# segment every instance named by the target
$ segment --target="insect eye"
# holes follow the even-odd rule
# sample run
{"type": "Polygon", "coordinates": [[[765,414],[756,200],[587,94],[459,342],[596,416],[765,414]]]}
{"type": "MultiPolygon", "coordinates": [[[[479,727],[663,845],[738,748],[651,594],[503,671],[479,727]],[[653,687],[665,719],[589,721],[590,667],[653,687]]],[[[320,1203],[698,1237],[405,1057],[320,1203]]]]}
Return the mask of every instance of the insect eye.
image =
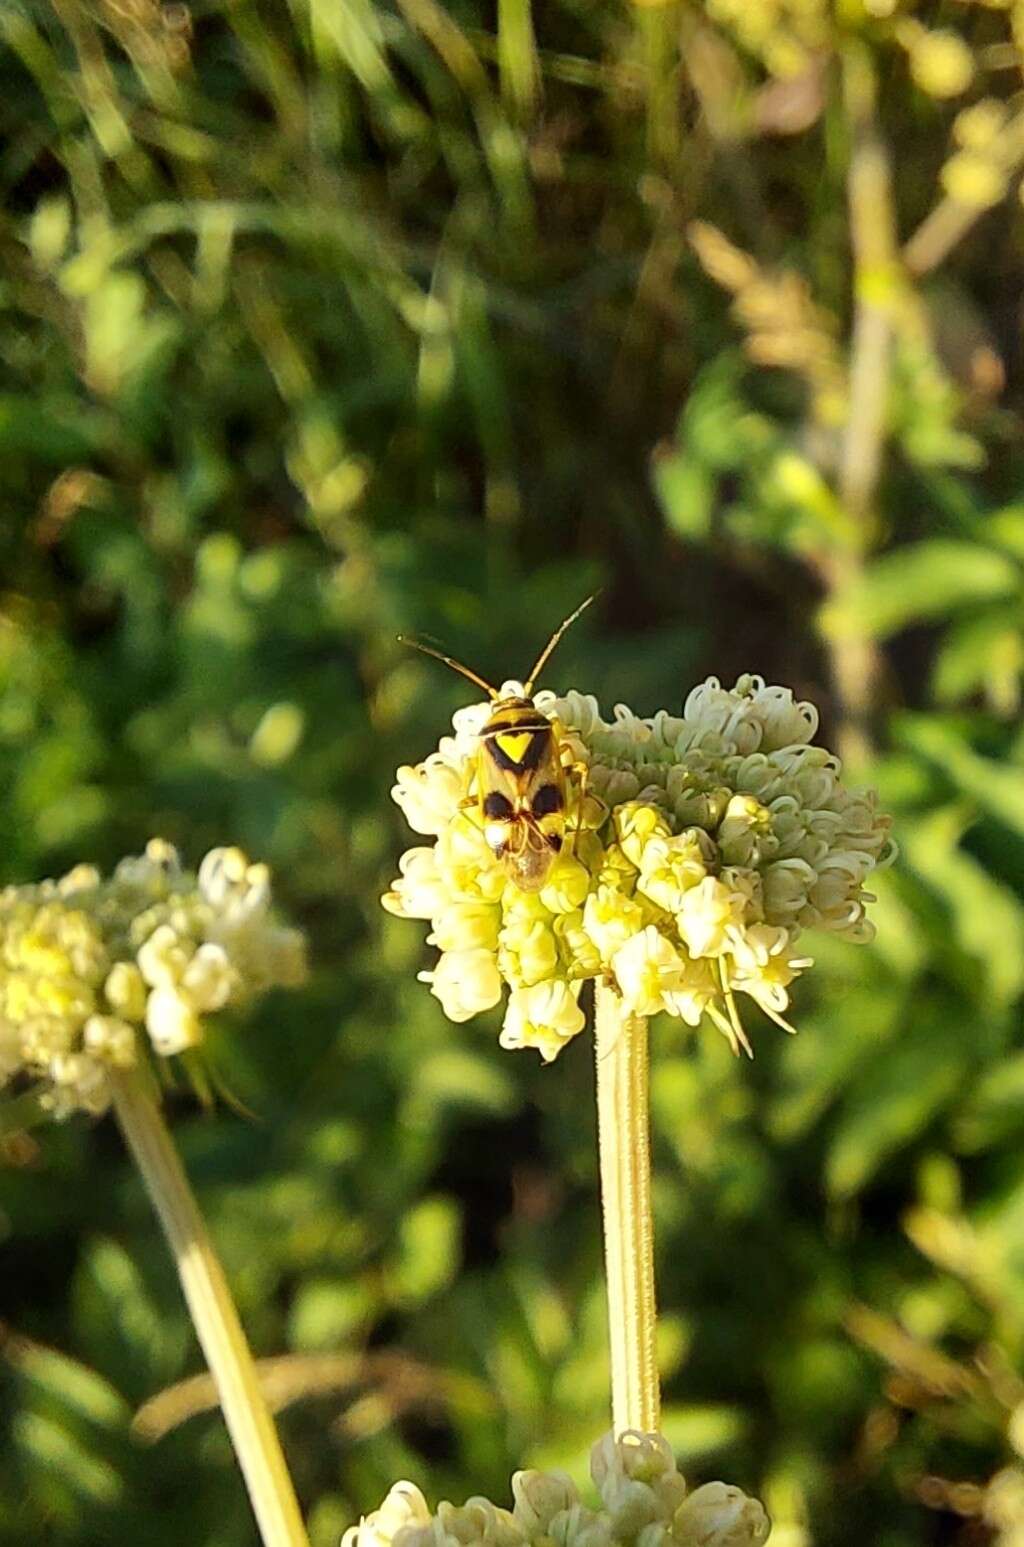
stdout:
{"type": "Polygon", "coordinates": [[[483,802],[483,813],[486,819],[501,821],[507,821],[512,819],[513,813],[513,806],[507,797],[499,792],[490,792],[485,795],[483,802]]]}
{"type": "Polygon", "coordinates": [[[533,798],[531,807],[534,817],[539,818],[559,812],[563,809],[563,800],[561,792],[557,785],[553,783],[548,783],[539,788],[533,798]]]}

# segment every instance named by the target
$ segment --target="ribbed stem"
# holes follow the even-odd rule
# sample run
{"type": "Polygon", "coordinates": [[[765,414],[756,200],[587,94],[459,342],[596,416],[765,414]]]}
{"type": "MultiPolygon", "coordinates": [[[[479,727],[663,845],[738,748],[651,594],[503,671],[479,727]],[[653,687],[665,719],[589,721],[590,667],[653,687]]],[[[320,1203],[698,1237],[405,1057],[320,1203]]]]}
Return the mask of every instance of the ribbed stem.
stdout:
{"type": "Polygon", "coordinates": [[[627,1014],[615,989],[597,982],[595,1027],[599,1150],[611,1359],[613,1427],[617,1435],[628,1429],[657,1432],[660,1418],[660,1394],[656,1361],[656,1322],[649,1130],[648,1026],[645,1019],[627,1014]]]}
{"type": "Polygon", "coordinates": [[[194,1326],[217,1389],[223,1414],[246,1484],[265,1547],[308,1547],[308,1540],[278,1437],[259,1384],[258,1376],[228,1285],[161,1111],[137,1073],[112,1074],[115,1112],[126,1142],[144,1180],[174,1258],[194,1326]]]}

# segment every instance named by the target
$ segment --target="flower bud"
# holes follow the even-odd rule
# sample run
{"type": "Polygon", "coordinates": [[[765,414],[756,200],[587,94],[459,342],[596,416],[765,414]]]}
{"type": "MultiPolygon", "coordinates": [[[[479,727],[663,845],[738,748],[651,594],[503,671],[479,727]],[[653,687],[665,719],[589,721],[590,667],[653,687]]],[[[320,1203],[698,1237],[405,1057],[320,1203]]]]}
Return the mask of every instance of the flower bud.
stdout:
{"type": "Polygon", "coordinates": [[[590,873],[578,859],[563,853],[555,862],[540,893],[540,897],[545,907],[555,914],[565,914],[573,911],[581,906],[588,893],[591,883],[590,873]]]}
{"type": "Polygon", "coordinates": [[[583,980],[596,976],[601,969],[601,957],[597,947],[585,929],[583,910],[578,909],[573,912],[559,915],[552,922],[552,929],[558,945],[560,969],[570,981],[583,980]]]}
{"type": "Polygon", "coordinates": [[[104,995],[112,1009],[129,1021],[142,1022],[145,1016],[147,989],[141,973],[135,964],[121,961],[114,964],[104,984],[104,995]]]}
{"type": "Polygon", "coordinates": [[[643,848],[637,889],[661,908],[670,913],[678,911],[684,893],[707,876],[709,867],[717,863],[716,846],[708,834],[696,828],[690,828],[676,836],[667,838],[658,835],[649,839],[643,848]]]}
{"type": "Polygon", "coordinates": [[[431,983],[431,992],[439,999],[447,1017],[458,1024],[497,1004],[501,996],[501,979],[492,953],[482,948],[443,952],[432,971],[419,974],[420,980],[431,983]]]}
{"type": "Polygon", "coordinates": [[[514,989],[510,995],[500,1039],[501,1046],[511,1049],[526,1047],[536,1048],[546,1063],[556,1057],[563,1045],[583,1029],[585,1019],[570,985],[565,979],[554,978],[528,987],[514,989]]]}
{"type": "Polygon", "coordinates": [[[613,812],[613,824],[616,836],[624,854],[637,869],[641,868],[642,855],[646,843],[655,836],[666,838],[672,837],[672,829],[667,814],[658,806],[638,799],[615,805],[613,812]]]}
{"type": "Polygon", "coordinates": [[[42,1103],[50,1109],[55,1117],[62,1118],[77,1108],[97,1116],[105,1111],[109,1102],[109,1089],[102,1064],[82,1053],[58,1053],[51,1059],[48,1070],[52,1088],[42,1096],[42,1103]]]}
{"type": "Polygon", "coordinates": [[[199,1011],[215,1011],[223,1007],[231,996],[238,977],[223,946],[212,943],[204,943],[195,952],[184,971],[181,982],[184,997],[199,1011]]]}
{"type": "Polygon", "coordinates": [[[145,981],[153,988],[172,988],[180,981],[192,955],[194,947],[191,941],[182,941],[172,925],[164,924],[157,927],[137,952],[138,966],[145,981]]]}
{"type": "Polygon", "coordinates": [[[678,1547],[756,1547],[769,1535],[770,1523],[762,1505],[736,1487],[713,1481],[697,1489],[687,1498],[675,1513],[672,1532],[678,1547]]]}
{"type": "Polygon", "coordinates": [[[436,915],[428,943],[433,944],[443,951],[480,948],[493,951],[497,948],[501,911],[498,906],[480,901],[451,902],[436,915]]]}
{"type": "Polygon", "coordinates": [[[685,1492],[685,1484],[676,1469],[671,1449],[663,1436],[628,1430],[617,1438],[609,1433],[591,1452],[591,1474],[611,1519],[615,1535],[620,1538],[634,1538],[646,1528],[669,1521],[685,1492]]]}
{"type": "Polygon", "coordinates": [[[998,204],[1007,191],[1008,177],[1003,167],[989,155],[966,149],[953,154],[942,167],[940,177],[944,190],[952,199],[969,208],[983,210],[998,204]]]}
{"type": "Polygon", "coordinates": [[[402,765],[397,771],[392,797],[402,810],[410,827],[417,833],[436,836],[442,832],[458,811],[465,792],[465,781],[460,772],[434,753],[417,767],[402,765]]]}
{"type": "Polygon", "coordinates": [[[617,951],[643,927],[642,909],[627,896],[610,885],[601,884],[587,897],[583,910],[583,928],[597,948],[602,962],[611,963],[617,951]]]}
{"type": "Polygon", "coordinates": [[[83,1030],[83,1045],[86,1050],[114,1067],[124,1069],[133,1067],[136,1062],[136,1031],[128,1022],[111,1016],[92,1015],[85,1023],[83,1030]]]}
{"type": "Polygon", "coordinates": [[[911,72],[917,85],[929,95],[944,99],[962,94],[970,86],[974,72],[974,62],[971,50],[959,33],[944,29],[929,31],[914,22],[904,22],[903,38],[909,48],[911,72]]]}
{"type": "Polygon", "coordinates": [[[517,1523],[528,1539],[547,1534],[553,1517],[561,1511],[570,1509],[580,1501],[574,1483],[564,1474],[559,1472],[547,1473],[531,1470],[515,1472],[512,1478],[512,1491],[515,1502],[514,1515],[517,1523]]]}
{"type": "Polygon", "coordinates": [[[525,1537],[510,1511],[498,1507],[485,1498],[476,1496],[469,1499],[460,1507],[444,1501],[438,1506],[437,1521],[447,1539],[468,1547],[523,1547],[525,1537]]]}
{"type": "Polygon", "coordinates": [[[726,949],[729,939],[728,931],[732,925],[742,922],[743,898],[717,878],[707,877],[697,886],[684,893],[677,916],[679,934],[690,953],[696,957],[719,955],[726,949]]]}
{"type": "Polygon", "coordinates": [[[401,917],[431,919],[436,917],[451,902],[451,895],[441,875],[435,850],[423,847],[410,849],[403,854],[399,863],[400,874],[391,891],[381,899],[386,910],[401,917]]]}
{"type": "Polygon", "coordinates": [[[412,1526],[427,1526],[430,1521],[430,1513],[420,1490],[411,1482],[401,1481],[394,1484],[381,1506],[345,1532],[342,1538],[342,1547],[390,1547],[399,1530],[412,1526]]]}
{"type": "Polygon", "coordinates": [[[552,1518],[548,1534],[555,1547],[611,1547],[614,1539],[611,1522],[607,1515],[597,1514],[579,1503],[552,1518]]]}
{"type": "Polygon", "coordinates": [[[201,1038],[201,1026],[195,1010],[189,1001],[175,988],[162,987],[152,989],[147,1002],[146,1013],[146,1027],[156,1051],[165,1056],[178,1054],[197,1044],[201,1038]]]}
{"type": "Polygon", "coordinates": [[[554,976],[558,961],[557,940],[549,922],[539,918],[532,921],[507,925],[499,934],[498,966],[504,980],[515,988],[522,988],[554,976]]]}
{"type": "Polygon", "coordinates": [[[778,842],[773,833],[771,812],[750,794],[738,794],[731,797],[717,831],[716,839],[723,861],[729,865],[757,866],[763,861],[771,858],[778,849],[778,842]]]}

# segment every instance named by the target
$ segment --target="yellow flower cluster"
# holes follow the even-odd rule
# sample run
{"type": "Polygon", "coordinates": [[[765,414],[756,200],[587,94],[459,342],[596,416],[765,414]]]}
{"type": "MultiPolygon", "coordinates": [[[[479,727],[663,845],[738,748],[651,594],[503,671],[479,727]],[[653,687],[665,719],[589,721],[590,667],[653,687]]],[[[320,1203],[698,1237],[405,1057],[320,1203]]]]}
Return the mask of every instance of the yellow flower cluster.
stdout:
{"type": "MultiPolygon", "coordinates": [[[[566,761],[588,766],[587,796],[581,813],[577,785],[571,791],[568,827],[571,839],[538,893],[525,893],[508,879],[489,849],[475,808],[465,809],[479,733],[491,705],[476,704],[455,714],[454,731],[420,766],[400,768],[393,794],[412,828],[436,841],[407,851],[383,906],[401,917],[427,919],[441,955],[433,969],[422,974],[450,1019],[461,1022],[498,1004],[506,984],[510,991],[500,1042],[507,1047],[535,1047],[549,1061],[585,1024],[578,997],[584,980],[601,977],[615,985],[629,1012],[643,1017],[665,1010],[696,1026],[705,1012],[736,1048],[749,1047],[736,1010],[736,994],[746,994],[783,1026],[790,982],[811,962],[797,943],[802,929],[824,929],[858,942],[871,939],[864,886],[871,869],[890,856],[889,818],[878,813],[873,793],[847,791],[835,756],[811,744],[818,713],[786,690],[745,675],[728,691],[712,677],[690,693],[681,716],[638,717],[623,705],[605,722],[593,696],[537,694],[537,706],[551,719],[566,761]]],[[[506,683],[502,695],[521,692],[520,684],[506,683]]]]}
{"type": "Polygon", "coordinates": [[[195,875],[183,870],[173,847],[153,839],[142,856],[124,859],[107,880],[92,866],[80,865],[60,879],[0,891],[0,1086],[23,1074],[38,1083],[44,1103],[60,1118],[77,1109],[100,1114],[109,1103],[108,1069],[134,1067],[142,1044],[163,1057],[181,1053],[202,1041],[204,1015],[240,1001],[274,984],[289,985],[303,980],[305,967],[302,935],[277,923],[271,915],[269,873],[265,865],[252,865],[238,848],[211,850],[195,875]]]}
{"type": "Polygon", "coordinates": [[[831,18],[826,0],[759,0],[759,4],[750,4],[745,0],[708,0],[707,11],[710,18],[730,34],[742,49],[756,57],[772,75],[782,79],[792,78],[808,68],[829,45],[831,18]]]}
{"type": "Polygon", "coordinates": [[[573,1482],[565,1474],[521,1470],[512,1478],[513,1510],[499,1508],[483,1497],[473,1497],[460,1507],[443,1501],[432,1515],[419,1489],[409,1481],[394,1485],[381,1507],[344,1534],[341,1547],[488,1547],[629,1547],[756,1547],[768,1536],[769,1522],[761,1504],[735,1487],[715,1481],[688,1493],[665,1438],[628,1430],[617,1439],[609,1433],[592,1449],[591,1474],[603,1507],[595,1511],[582,1503],[573,1482]]]}
{"type": "Polygon", "coordinates": [[[953,136],[958,147],[944,164],[941,173],[943,187],[949,196],[967,207],[983,209],[993,206],[1003,198],[1008,189],[1015,162],[1015,142],[1006,105],[993,97],[985,97],[960,112],[953,123],[953,136]]]}

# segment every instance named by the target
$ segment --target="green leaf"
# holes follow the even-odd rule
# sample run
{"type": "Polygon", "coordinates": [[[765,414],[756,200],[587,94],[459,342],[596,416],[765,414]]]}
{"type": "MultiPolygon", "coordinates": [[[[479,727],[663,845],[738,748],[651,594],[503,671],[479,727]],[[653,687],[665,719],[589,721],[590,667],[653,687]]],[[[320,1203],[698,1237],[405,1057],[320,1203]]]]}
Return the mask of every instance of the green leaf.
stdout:
{"type": "Polygon", "coordinates": [[[121,1479],[110,1464],[90,1452],[79,1439],[57,1422],[41,1414],[23,1410],[15,1415],[12,1425],[13,1442],[26,1458],[37,1463],[44,1473],[53,1472],[89,1505],[110,1507],[117,1503],[123,1488],[121,1479]]]}
{"type": "Polygon", "coordinates": [[[901,847],[911,867],[942,896],[950,911],[956,943],[969,955],[977,959],[985,970],[987,991],[998,1004],[1010,1003],[1024,987],[1024,907],[1012,891],[993,878],[978,861],[957,846],[968,819],[960,808],[946,807],[901,827],[901,847]]]}
{"type": "Polygon", "coordinates": [[[131,1411],[119,1393],[94,1370],[56,1350],[15,1337],[4,1349],[5,1356],[14,1366],[21,1377],[49,1396],[57,1398],[62,1407],[101,1427],[115,1430],[126,1427],[131,1411]]]}
{"type": "Polygon", "coordinates": [[[294,1347],[308,1352],[331,1351],[351,1344],[353,1340],[372,1320],[373,1304],[367,1288],[358,1281],[312,1278],[304,1283],[296,1296],[289,1322],[290,1341],[294,1347]]]}
{"type": "Polygon", "coordinates": [[[681,537],[697,541],[705,537],[710,529],[716,480],[710,470],[693,455],[681,451],[657,455],[653,462],[653,478],[655,489],[664,510],[669,527],[681,537]]]}
{"type": "Polygon", "coordinates": [[[423,1199],[403,1219],[400,1231],[400,1254],[395,1269],[395,1282],[400,1299],[406,1302],[419,1302],[427,1299],[451,1281],[457,1268],[459,1240],[459,1211],[451,1198],[436,1196],[423,1199]]]}
{"type": "Polygon", "coordinates": [[[1013,504],[992,513],[985,521],[985,533],[986,537],[1001,545],[1017,557],[1024,561],[1024,504],[1013,504]]]}
{"type": "Polygon", "coordinates": [[[42,1104],[40,1091],[30,1090],[0,1102],[0,1139],[17,1132],[25,1132],[52,1120],[52,1113],[42,1104]]]}
{"type": "Polygon", "coordinates": [[[1019,1139],[1024,1132],[1024,1051],[1004,1060],[983,1073],[955,1120],[954,1133],[957,1149],[969,1152],[983,1150],[1005,1139],[1019,1139]]]}
{"type": "Polygon", "coordinates": [[[1024,675],[1024,636],[1019,609],[1012,605],[987,610],[980,616],[969,616],[956,623],[948,632],[937,655],[933,679],[935,696],[941,704],[954,704],[981,689],[994,711],[1008,717],[1020,707],[1021,680],[1024,675]]]}
{"type": "Polygon", "coordinates": [[[981,808],[1024,836],[1024,770],[998,763],[975,752],[952,724],[928,716],[907,714],[899,717],[894,727],[899,740],[942,768],[948,777],[981,808]]]}
{"type": "Polygon", "coordinates": [[[746,1425],[742,1414],[736,1408],[714,1404],[669,1405],[662,1409],[660,1429],[679,1459],[686,1463],[714,1453],[734,1444],[742,1437],[746,1425]]]}
{"type": "Polygon", "coordinates": [[[829,1192],[836,1197],[850,1197],[862,1189],[889,1155],[918,1136],[959,1088],[969,1064],[969,1037],[955,1010],[940,1000],[914,1005],[908,1025],[882,1057],[861,1070],[845,1099],[834,1133],[826,1164],[826,1181],[829,1192]]]}
{"type": "Polygon", "coordinates": [[[451,1047],[424,1054],[418,1069],[412,1104],[433,1110],[445,1107],[474,1109],[497,1116],[508,1112],[517,1098],[512,1079],[495,1062],[469,1050],[451,1047]]]}
{"type": "Polygon", "coordinates": [[[768,1111],[768,1126],[775,1137],[789,1143],[807,1131],[848,1087],[858,1070],[888,1057],[887,1042],[896,1034],[905,991],[897,984],[886,994],[877,982],[844,985],[840,992],[830,993],[827,986],[816,1009],[800,1018],[800,1035],[787,1041],[781,1050],[779,1090],[768,1111]]]}
{"type": "Polygon", "coordinates": [[[861,575],[823,607],[820,616],[821,629],[830,638],[839,639],[863,632],[881,639],[913,623],[941,618],[962,607],[1020,592],[1021,576],[1018,567],[1005,555],[975,543],[936,537],[886,554],[869,564],[861,575]]]}

